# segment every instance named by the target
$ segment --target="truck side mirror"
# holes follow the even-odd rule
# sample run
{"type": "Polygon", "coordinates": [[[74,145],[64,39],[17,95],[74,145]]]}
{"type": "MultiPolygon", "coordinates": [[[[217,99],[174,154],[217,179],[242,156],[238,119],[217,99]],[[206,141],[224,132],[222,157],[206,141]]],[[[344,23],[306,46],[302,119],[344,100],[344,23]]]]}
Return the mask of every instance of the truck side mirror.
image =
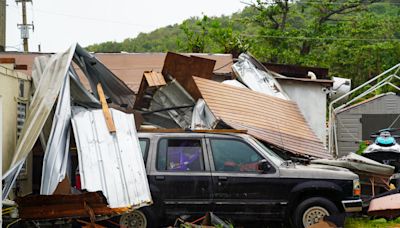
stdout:
{"type": "Polygon", "coordinates": [[[257,165],[257,170],[258,172],[263,174],[268,172],[271,168],[271,166],[268,162],[267,160],[260,160],[257,165]]]}

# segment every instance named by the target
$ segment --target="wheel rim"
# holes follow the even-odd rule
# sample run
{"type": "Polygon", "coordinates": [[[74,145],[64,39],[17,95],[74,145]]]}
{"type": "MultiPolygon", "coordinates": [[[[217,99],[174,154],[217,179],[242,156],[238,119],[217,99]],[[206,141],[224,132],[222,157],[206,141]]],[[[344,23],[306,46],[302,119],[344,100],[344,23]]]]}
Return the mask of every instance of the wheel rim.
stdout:
{"type": "Polygon", "coordinates": [[[329,215],[329,213],[325,208],[318,206],[314,206],[309,208],[304,212],[303,217],[303,225],[304,227],[308,227],[319,222],[322,218],[329,215]]]}
{"type": "Polygon", "coordinates": [[[120,223],[121,227],[138,228],[146,228],[147,226],[147,220],[143,212],[137,210],[130,213],[121,216],[120,223]]]}

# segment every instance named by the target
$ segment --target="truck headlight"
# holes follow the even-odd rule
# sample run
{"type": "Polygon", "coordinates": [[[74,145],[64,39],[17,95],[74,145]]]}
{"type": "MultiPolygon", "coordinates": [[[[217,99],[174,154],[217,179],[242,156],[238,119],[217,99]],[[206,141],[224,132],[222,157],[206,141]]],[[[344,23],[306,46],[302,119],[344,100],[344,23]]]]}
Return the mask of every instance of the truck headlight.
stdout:
{"type": "Polygon", "coordinates": [[[360,196],[361,194],[361,187],[359,179],[354,179],[353,182],[353,196],[360,196]]]}

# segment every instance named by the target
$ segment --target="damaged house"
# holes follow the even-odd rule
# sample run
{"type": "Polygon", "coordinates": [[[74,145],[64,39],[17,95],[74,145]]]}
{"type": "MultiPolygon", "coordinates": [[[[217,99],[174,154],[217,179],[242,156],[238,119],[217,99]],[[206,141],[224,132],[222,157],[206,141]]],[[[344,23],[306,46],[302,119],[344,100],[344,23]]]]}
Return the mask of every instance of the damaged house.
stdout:
{"type": "Polygon", "coordinates": [[[92,222],[96,220],[97,216],[113,216],[141,206],[148,205],[152,202],[140,148],[136,135],[136,129],[134,117],[131,111],[134,103],[134,93],[119,79],[101,63],[78,45],[73,45],[68,51],[50,56],[41,56],[35,59],[32,75],[33,93],[22,129],[9,167],[3,176],[3,200],[9,195],[31,151],[38,139],[45,153],[42,166],[40,194],[16,198],[20,218],[36,220],[45,219],[90,217],[92,222]],[[85,88],[74,68],[74,64],[82,70],[90,86],[90,92],[85,88]],[[72,156],[74,149],[77,156],[72,156]]]}
{"type": "MultiPolygon", "coordinates": [[[[15,151],[4,173],[3,199],[8,197],[30,156],[36,156],[33,171],[34,187],[39,195],[24,196],[31,192],[15,194],[22,197],[16,198],[21,218],[31,220],[90,217],[92,223],[100,216],[112,217],[152,203],[151,197],[137,132],[164,129],[172,131],[223,131],[227,129],[246,132],[287,157],[316,158],[330,158],[324,144],[324,133],[321,118],[310,124],[314,117],[311,109],[326,105],[326,94],[322,90],[333,85],[331,80],[293,79],[269,70],[250,55],[242,54],[234,65],[231,56],[221,55],[202,56],[197,55],[168,53],[161,58],[161,67],[152,67],[145,64],[138,70],[129,72],[127,62],[114,56],[114,67],[109,68],[78,45],[73,45],[67,52],[57,54],[37,56],[32,65],[32,91],[23,95],[26,100],[33,94],[27,107],[26,119],[15,147],[7,150],[15,151]],[[299,98],[310,89],[306,85],[300,92],[297,83],[310,85],[321,98],[314,107],[305,107],[299,98]],[[120,80],[113,72],[119,70],[125,72],[120,80]],[[129,77],[137,74],[140,70],[140,77],[129,77]]],[[[318,112],[319,117],[325,116],[324,112],[318,112]]]]}

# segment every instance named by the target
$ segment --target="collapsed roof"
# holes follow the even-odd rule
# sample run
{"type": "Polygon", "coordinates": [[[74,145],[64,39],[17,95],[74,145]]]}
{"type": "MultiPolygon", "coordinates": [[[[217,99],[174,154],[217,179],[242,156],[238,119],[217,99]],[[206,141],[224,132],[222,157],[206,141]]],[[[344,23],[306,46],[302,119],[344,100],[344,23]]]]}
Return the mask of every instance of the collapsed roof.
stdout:
{"type": "Polygon", "coordinates": [[[70,132],[74,129],[74,137],[77,144],[79,164],[79,171],[83,181],[82,187],[88,191],[101,191],[111,208],[134,207],[151,204],[151,197],[139,144],[137,138],[134,118],[132,113],[135,95],[128,87],[100,62],[77,44],[70,47],[66,52],[48,56],[41,56],[36,58],[32,75],[35,90],[11,166],[4,176],[3,200],[6,198],[22,167],[25,160],[39,137],[45,152],[42,175],[41,195],[52,195],[60,183],[64,181],[71,172],[70,155],[70,132]],[[91,91],[85,89],[73,66],[75,64],[82,70],[90,85],[91,91]],[[111,121],[114,125],[114,131],[103,127],[111,121]],[[124,112],[113,109],[107,110],[106,97],[111,106],[124,112]],[[45,124],[50,124],[50,128],[44,128],[45,124]],[[131,153],[122,153],[127,150],[131,153]],[[55,110],[53,115],[51,109],[55,110]],[[93,137],[98,137],[95,141],[93,137]],[[93,147],[98,149],[93,151],[93,147]],[[109,150],[114,147],[114,151],[109,150]]]}
{"type": "Polygon", "coordinates": [[[151,74],[158,78],[163,76],[168,83],[154,86],[145,83],[146,80],[153,81],[144,76],[139,92],[140,99],[136,100],[135,107],[143,113],[146,123],[165,128],[190,128],[195,129],[202,128],[214,128],[227,127],[247,130],[249,134],[265,142],[297,155],[320,158],[326,158],[330,157],[324,146],[311,129],[298,108],[295,102],[291,101],[280,89],[279,84],[265,68],[251,56],[244,57],[238,66],[233,66],[243,84],[236,81],[227,83],[222,83],[211,80],[215,62],[197,57],[180,55],[168,52],[161,75],[151,74]],[[167,114],[157,113],[158,117],[149,118],[149,110],[153,116],[157,110],[152,109],[152,103],[163,103],[162,107],[158,106],[158,110],[167,114]],[[169,102],[160,102],[160,93],[164,94],[162,100],[169,102]],[[184,122],[178,120],[177,116],[184,118],[184,122]],[[168,88],[174,85],[173,93],[168,88]],[[259,81],[263,82],[262,86],[258,85],[259,81]],[[191,117],[191,124],[188,123],[191,117]]]}
{"type": "Polygon", "coordinates": [[[302,155],[308,155],[314,157],[329,157],[323,143],[318,139],[309,126],[298,108],[295,102],[282,99],[266,95],[247,89],[240,88],[204,79],[198,77],[194,77],[194,81],[207,105],[217,118],[221,119],[227,124],[236,129],[247,129],[249,134],[261,140],[274,145],[292,153],[302,155]]]}

